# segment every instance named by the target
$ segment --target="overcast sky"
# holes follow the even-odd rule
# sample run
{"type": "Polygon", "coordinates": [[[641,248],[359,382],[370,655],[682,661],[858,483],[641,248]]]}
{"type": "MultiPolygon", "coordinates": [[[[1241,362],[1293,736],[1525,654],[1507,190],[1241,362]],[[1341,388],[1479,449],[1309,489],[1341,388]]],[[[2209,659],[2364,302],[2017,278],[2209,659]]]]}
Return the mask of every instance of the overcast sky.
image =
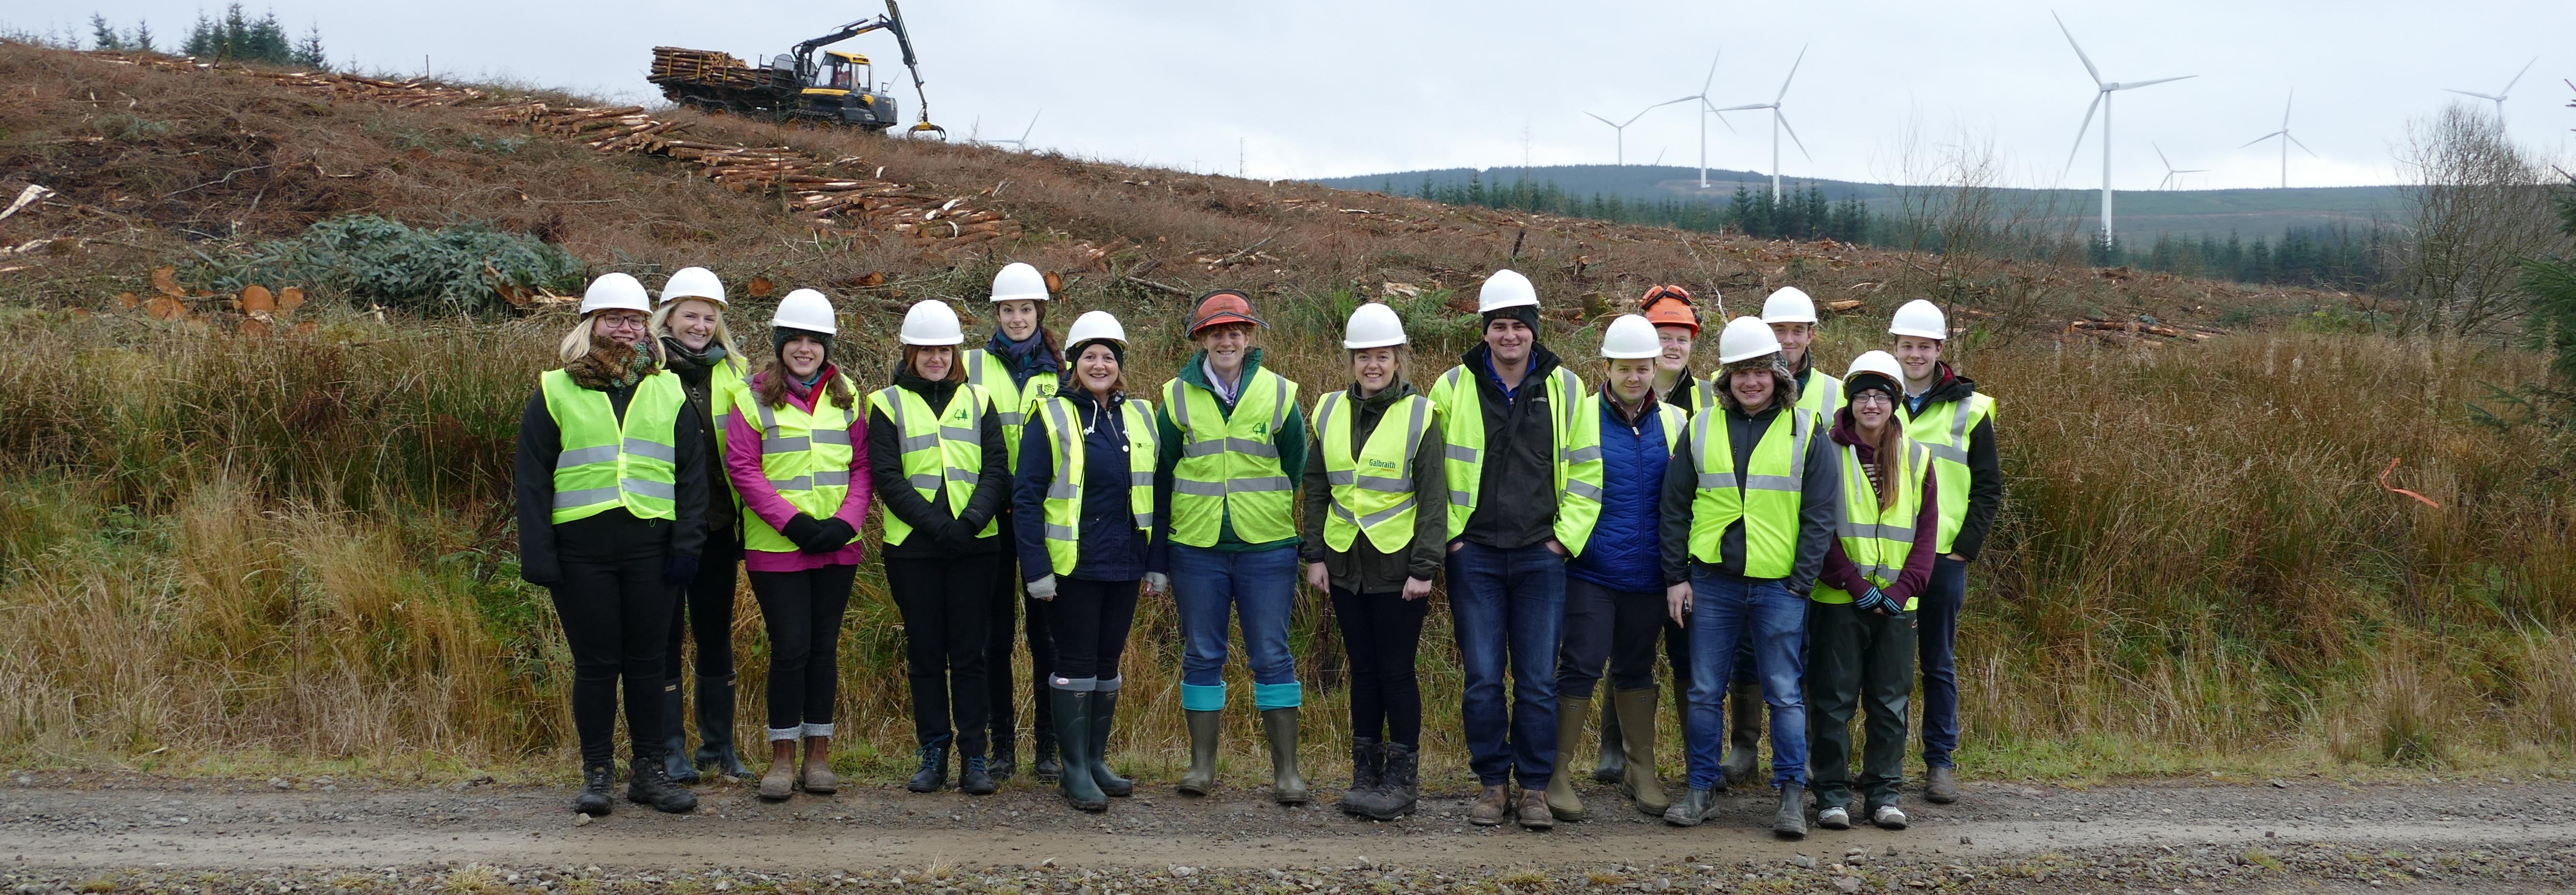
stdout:
{"type": "MultiPolygon", "coordinates": [[[[1768,102],[1803,45],[1808,49],[1784,104],[1813,161],[1782,139],[1785,174],[1855,180],[1898,178],[1908,125],[1936,144],[1965,133],[1994,142],[2019,185],[2057,183],[2095,87],[2042,3],[1345,2],[1275,3],[912,0],[905,10],[921,56],[934,118],[958,137],[1014,138],[1038,114],[1030,145],[1075,155],[1228,173],[1273,178],[1335,176],[1421,168],[1609,163],[1614,134],[1584,112],[1622,121],[1649,104],[1695,93],[1721,50],[1711,97],[1719,107],[1768,102]]],[[[2286,94],[2298,91],[2291,129],[2318,157],[2291,149],[2291,186],[2392,183],[2406,120],[2459,98],[2442,87],[2493,93],[2536,57],[2504,109],[2515,138],[2564,158],[2576,117],[2566,79],[2576,75],[2576,2],[2164,2],[2057,7],[2107,81],[2198,76],[2117,94],[2113,179],[2119,189],[2149,189],[2165,176],[2151,140],[2200,188],[2275,186],[2282,176],[2276,144],[2237,148],[2279,127],[2286,94]]],[[[513,78],[640,102],[659,98],[643,77],[654,44],[723,50],[751,60],[881,9],[880,1],[652,0],[615,4],[477,0],[396,3],[278,0],[268,5],[295,33],[318,24],[335,64],[419,72],[423,55],[441,76],[513,78]]],[[[123,28],[145,18],[168,44],[206,5],[190,0],[0,0],[0,24],[26,31],[85,26],[93,6],[123,28]]],[[[1691,103],[1655,109],[1626,131],[1627,161],[1695,165],[1700,145],[1691,103]]],[[[1766,171],[1772,166],[1767,112],[1732,113],[1736,134],[1709,122],[1708,164],[1766,171]]],[[[2098,187],[2102,162],[2097,118],[2064,185],[2098,187]]],[[[840,45],[878,59],[880,81],[903,78],[892,39],[876,33],[840,45]]],[[[909,119],[915,106],[908,84],[897,91],[909,119]]]]}

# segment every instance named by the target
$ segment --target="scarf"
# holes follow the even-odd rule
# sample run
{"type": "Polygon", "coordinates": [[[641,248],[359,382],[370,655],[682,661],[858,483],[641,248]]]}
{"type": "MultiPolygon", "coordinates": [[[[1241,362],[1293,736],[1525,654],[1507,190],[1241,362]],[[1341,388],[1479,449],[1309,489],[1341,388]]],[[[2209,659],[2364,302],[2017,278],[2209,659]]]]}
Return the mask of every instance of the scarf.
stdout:
{"type": "Polygon", "coordinates": [[[989,354],[1004,359],[1006,370],[1016,385],[1023,387],[1029,378],[1040,373],[1059,373],[1061,365],[1060,360],[1047,351],[1043,333],[1035,330],[1027,339],[1012,341],[998,328],[988,341],[986,348],[989,354]]]}
{"type": "Polygon", "coordinates": [[[713,368],[724,361],[728,355],[722,343],[712,341],[701,351],[693,351],[674,338],[666,336],[661,339],[668,361],[668,367],[675,372],[692,373],[713,368]]]}
{"type": "Polygon", "coordinates": [[[656,363],[651,353],[636,345],[608,342],[595,343],[590,353],[566,365],[566,372],[575,383],[583,388],[601,391],[619,391],[630,389],[643,378],[656,372],[656,363]]]}

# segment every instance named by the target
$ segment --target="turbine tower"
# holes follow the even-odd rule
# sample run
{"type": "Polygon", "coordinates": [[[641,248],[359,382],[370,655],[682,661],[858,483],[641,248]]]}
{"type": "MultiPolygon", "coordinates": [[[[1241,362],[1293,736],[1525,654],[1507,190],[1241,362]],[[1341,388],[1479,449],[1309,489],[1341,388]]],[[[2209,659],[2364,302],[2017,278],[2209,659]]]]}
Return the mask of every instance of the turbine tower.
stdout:
{"type": "Polygon", "coordinates": [[[2155,149],[2160,160],[2168,170],[2167,176],[2159,185],[2159,189],[2163,189],[2169,184],[2179,184],[2185,181],[2182,175],[2190,173],[2204,173],[2209,169],[2179,169],[2173,168],[2170,162],[2161,151],[2160,147],[2151,142],[2151,146],[2155,149]]]}
{"type": "Polygon", "coordinates": [[[2493,94],[2445,88],[2449,92],[2490,100],[2495,103],[2499,124],[2504,121],[2504,103],[2513,87],[2536,61],[2536,56],[2531,62],[2527,62],[2525,67],[2514,76],[2504,88],[2493,94]]]}
{"type": "Polygon", "coordinates": [[[1617,146],[1616,153],[1616,164],[1624,165],[1624,128],[1632,124],[1652,109],[1689,100],[1690,96],[1678,99],[1652,104],[1624,122],[1614,122],[1597,114],[1586,112],[1585,114],[1613,128],[1616,135],[1617,146]]]}
{"type": "Polygon", "coordinates": [[[2101,238],[2104,244],[2111,243],[2113,235],[2112,131],[2111,98],[2113,93],[2192,77],[2187,75],[2132,82],[2110,82],[2101,80],[2098,70],[2054,11],[2051,15],[2057,22],[2097,86],[2097,93],[2079,129],[2075,145],[2071,148],[2067,168],[2071,172],[2071,165],[2096,111],[2101,112],[2103,123],[2103,178],[2101,188],[2101,238]]]}
{"type": "MultiPolygon", "coordinates": [[[[1700,106],[1698,118],[1699,140],[1699,188],[1708,189],[1705,123],[1709,115],[1714,114],[1714,107],[1707,97],[1709,87],[1713,82],[1714,72],[1721,54],[1713,54],[1712,63],[1699,94],[1685,100],[1696,100],[1700,106]]],[[[1733,126],[1719,114],[1718,119],[1734,134],[1733,126]]]]}
{"type": "Polygon", "coordinates": [[[2281,152],[2281,187],[2287,188],[2287,150],[2293,143],[2315,158],[2315,153],[2292,135],[2289,129],[2289,122],[2291,107],[2289,100],[2285,100],[2284,116],[2282,122],[2281,129],[2243,144],[2239,148],[2246,148],[2277,137],[2282,139],[2281,152]]]}
{"type": "Polygon", "coordinates": [[[1762,104],[1752,104],[1709,110],[1722,116],[1722,112],[1766,109],[1771,112],[1773,121],[1772,196],[1775,203],[1782,197],[1779,151],[1779,137],[1784,128],[1806,158],[1812,162],[1811,155],[1786,121],[1781,106],[1782,101],[1807,48],[1803,45],[1801,51],[1790,69],[1773,101],[1762,104]]]}

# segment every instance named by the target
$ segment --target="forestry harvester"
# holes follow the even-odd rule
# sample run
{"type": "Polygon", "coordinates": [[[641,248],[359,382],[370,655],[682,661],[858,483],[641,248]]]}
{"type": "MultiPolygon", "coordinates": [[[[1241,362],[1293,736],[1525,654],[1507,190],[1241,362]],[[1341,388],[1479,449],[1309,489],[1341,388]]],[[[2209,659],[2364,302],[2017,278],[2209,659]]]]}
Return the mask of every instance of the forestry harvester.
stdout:
{"type": "Polygon", "coordinates": [[[708,110],[859,127],[882,132],[899,124],[896,101],[887,93],[889,85],[873,81],[873,65],[865,55],[839,51],[818,49],[875,30],[889,31],[896,39],[921,105],[912,133],[936,132],[944,137],[945,129],[930,122],[916,58],[896,0],[886,0],[886,14],[850,22],[829,33],[797,43],[785,54],[769,57],[756,68],[725,52],[656,46],[649,80],[661,87],[665,97],[679,104],[708,110]]]}

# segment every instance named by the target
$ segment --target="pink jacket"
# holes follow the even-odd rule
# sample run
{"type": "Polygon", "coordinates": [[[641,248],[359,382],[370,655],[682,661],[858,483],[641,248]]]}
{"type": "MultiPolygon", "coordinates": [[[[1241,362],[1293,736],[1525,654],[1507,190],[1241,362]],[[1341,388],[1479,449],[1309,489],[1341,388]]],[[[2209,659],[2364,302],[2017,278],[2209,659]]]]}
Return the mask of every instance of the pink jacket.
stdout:
{"type": "MultiPolygon", "coordinates": [[[[745,407],[732,407],[726,430],[725,470],[745,509],[774,529],[781,529],[801,511],[783,499],[769,482],[762,466],[762,430],[746,416],[745,407]]],[[[863,409],[854,414],[848,432],[853,451],[848,490],[839,509],[830,517],[847,523],[854,532],[862,528],[872,496],[866,430],[866,414],[863,409]]],[[[751,572],[795,572],[835,565],[856,565],[864,560],[863,541],[856,540],[832,554],[747,550],[745,556],[746,569],[751,572]]],[[[790,382],[787,399],[799,409],[811,413],[816,402],[810,391],[790,382]]],[[[828,366],[817,383],[817,390],[839,374],[828,366]]],[[[749,383],[755,392],[767,372],[755,375],[749,383]]],[[[851,400],[858,401],[864,397],[854,392],[851,400]]]]}

